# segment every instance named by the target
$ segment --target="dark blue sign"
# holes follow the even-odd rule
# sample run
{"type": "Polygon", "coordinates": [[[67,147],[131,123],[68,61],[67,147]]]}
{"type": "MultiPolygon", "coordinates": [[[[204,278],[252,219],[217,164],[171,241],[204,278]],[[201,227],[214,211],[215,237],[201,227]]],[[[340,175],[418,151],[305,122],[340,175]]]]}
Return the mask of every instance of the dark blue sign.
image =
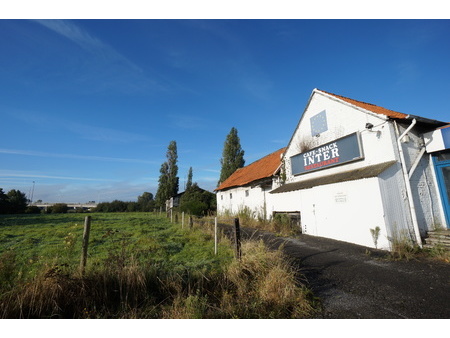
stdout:
{"type": "Polygon", "coordinates": [[[344,137],[291,157],[291,167],[292,175],[297,175],[350,162],[363,159],[363,154],[359,136],[357,132],[344,137]]]}

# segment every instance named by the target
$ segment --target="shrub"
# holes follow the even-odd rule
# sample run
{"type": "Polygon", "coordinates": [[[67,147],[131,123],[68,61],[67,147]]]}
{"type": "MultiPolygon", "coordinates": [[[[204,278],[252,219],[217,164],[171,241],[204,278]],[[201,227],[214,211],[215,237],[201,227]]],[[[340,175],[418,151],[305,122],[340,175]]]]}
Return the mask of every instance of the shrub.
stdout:
{"type": "Polygon", "coordinates": [[[39,207],[35,206],[28,206],[25,212],[25,213],[30,214],[39,214],[41,213],[41,209],[39,207]]]}
{"type": "Polygon", "coordinates": [[[67,213],[68,211],[68,205],[64,203],[57,203],[53,205],[51,209],[51,213],[67,213]]]}

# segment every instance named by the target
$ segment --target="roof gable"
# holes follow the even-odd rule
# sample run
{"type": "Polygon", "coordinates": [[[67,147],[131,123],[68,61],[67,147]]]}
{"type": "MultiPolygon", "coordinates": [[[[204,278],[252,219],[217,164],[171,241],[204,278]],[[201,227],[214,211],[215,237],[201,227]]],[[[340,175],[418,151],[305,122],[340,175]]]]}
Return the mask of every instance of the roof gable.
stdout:
{"type": "Polygon", "coordinates": [[[286,148],[282,148],[256,161],[245,167],[238,169],[229,177],[223,182],[219,186],[216,190],[217,191],[228,189],[234,187],[243,186],[255,181],[273,176],[279,168],[281,164],[281,158],[286,148]]]}

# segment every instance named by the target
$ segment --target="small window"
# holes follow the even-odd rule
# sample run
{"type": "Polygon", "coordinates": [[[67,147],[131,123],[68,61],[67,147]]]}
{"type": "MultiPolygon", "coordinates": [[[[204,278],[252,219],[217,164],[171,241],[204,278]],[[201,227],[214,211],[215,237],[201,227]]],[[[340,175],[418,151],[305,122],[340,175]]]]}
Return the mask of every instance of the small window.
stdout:
{"type": "Polygon", "coordinates": [[[248,197],[249,195],[249,190],[246,190],[245,192],[245,196],[248,197]]]}
{"type": "Polygon", "coordinates": [[[223,194],[221,194],[221,200],[223,200],[223,194]]]}
{"type": "Polygon", "coordinates": [[[230,193],[230,199],[232,199],[232,193],[230,193]]]}

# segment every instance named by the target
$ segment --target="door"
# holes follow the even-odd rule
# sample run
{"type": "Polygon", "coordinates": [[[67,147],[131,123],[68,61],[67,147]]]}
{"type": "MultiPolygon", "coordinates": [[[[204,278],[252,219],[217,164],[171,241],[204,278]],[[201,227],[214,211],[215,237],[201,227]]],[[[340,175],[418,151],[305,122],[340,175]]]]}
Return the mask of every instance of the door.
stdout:
{"type": "Polygon", "coordinates": [[[450,151],[446,151],[441,153],[434,157],[435,167],[436,168],[437,180],[442,201],[447,225],[447,228],[450,228],[450,151]]]}

